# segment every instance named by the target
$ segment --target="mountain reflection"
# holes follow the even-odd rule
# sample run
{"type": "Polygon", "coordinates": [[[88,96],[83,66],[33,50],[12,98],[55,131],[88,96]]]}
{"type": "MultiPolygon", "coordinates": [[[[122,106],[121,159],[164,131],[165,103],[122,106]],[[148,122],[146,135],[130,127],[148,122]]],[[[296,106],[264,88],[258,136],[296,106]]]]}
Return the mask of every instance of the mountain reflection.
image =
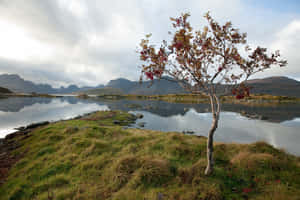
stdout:
{"type": "MultiPolygon", "coordinates": [[[[106,105],[112,110],[137,111],[147,111],[154,114],[165,117],[168,117],[176,115],[185,115],[188,110],[193,109],[199,113],[205,113],[210,112],[210,105],[202,103],[203,104],[191,104],[175,103],[171,103],[163,101],[157,101],[125,100],[109,101],[105,101],[101,99],[101,103],[106,105]]],[[[263,117],[268,121],[273,122],[280,122],[292,120],[300,117],[300,104],[281,104],[269,106],[252,106],[237,104],[222,104],[222,112],[228,112],[247,113],[248,116],[252,116],[255,115],[263,117]]]]}
{"type": "MultiPolygon", "coordinates": [[[[136,111],[146,111],[160,116],[167,117],[178,115],[185,115],[188,110],[193,109],[199,113],[205,113],[209,112],[210,106],[209,104],[194,104],[172,103],[161,101],[154,101],[132,100],[116,100],[94,99],[82,99],[74,97],[49,98],[37,97],[26,97],[22,98],[18,97],[11,97],[9,98],[0,99],[0,111],[5,112],[19,112],[26,107],[31,106],[35,104],[50,104],[53,100],[58,101],[62,103],[66,103],[74,105],[79,103],[88,104],[96,104],[100,106],[107,106],[111,110],[136,111]]],[[[300,104],[281,104],[270,106],[253,106],[234,104],[222,104],[222,111],[227,112],[247,113],[248,116],[256,115],[264,117],[267,121],[278,122],[289,121],[300,117],[300,104]]]]}
{"type": "MultiPolygon", "coordinates": [[[[170,103],[162,101],[120,100],[107,100],[94,98],[86,99],[82,99],[74,97],[48,98],[22,98],[10,97],[12,98],[0,99],[0,138],[4,137],[8,134],[14,131],[14,128],[42,121],[56,121],[62,119],[67,119],[90,112],[100,110],[117,110],[130,111],[143,114],[143,118],[138,120],[133,126],[141,128],[139,124],[144,123],[144,128],[149,129],[165,131],[178,131],[176,132],[189,131],[199,135],[206,135],[207,131],[211,125],[212,117],[209,111],[210,106],[207,104],[192,104],[170,103]]],[[[228,142],[249,143],[257,141],[265,141],[277,147],[286,149],[288,152],[299,155],[300,151],[299,143],[300,111],[300,105],[296,104],[269,106],[252,106],[223,104],[221,118],[219,127],[216,132],[216,141],[228,142]],[[269,121],[251,120],[237,113],[247,113],[247,115],[260,115],[269,121]],[[271,123],[267,121],[276,122],[282,123],[271,123]]]]}

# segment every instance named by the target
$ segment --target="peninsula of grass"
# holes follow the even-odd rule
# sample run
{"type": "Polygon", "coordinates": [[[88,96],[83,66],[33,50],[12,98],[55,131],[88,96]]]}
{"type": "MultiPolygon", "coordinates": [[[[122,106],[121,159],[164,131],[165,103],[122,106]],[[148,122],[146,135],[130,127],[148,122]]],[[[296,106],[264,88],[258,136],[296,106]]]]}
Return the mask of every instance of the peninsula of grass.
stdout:
{"type": "Polygon", "coordinates": [[[164,132],[136,129],[126,129],[125,126],[134,121],[134,115],[118,111],[105,111],[91,114],[82,118],[52,123],[35,129],[25,135],[18,135],[6,139],[6,143],[17,144],[15,149],[11,150],[9,154],[18,158],[17,162],[8,169],[8,175],[0,187],[0,200],[23,200],[28,199],[47,200],[51,199],[60,200],[106,200],[195,200],[252,199],[260,200],[267,199],[299,199],[300,193],[300,158],[286,153],[263,142],[259,142],[251,144],[231,144],[215,143],[214,157],[215,161],[215,170],[212,176],[205,176],[204,171],[206,164],[206,138],[171,132],[164,132]]]}

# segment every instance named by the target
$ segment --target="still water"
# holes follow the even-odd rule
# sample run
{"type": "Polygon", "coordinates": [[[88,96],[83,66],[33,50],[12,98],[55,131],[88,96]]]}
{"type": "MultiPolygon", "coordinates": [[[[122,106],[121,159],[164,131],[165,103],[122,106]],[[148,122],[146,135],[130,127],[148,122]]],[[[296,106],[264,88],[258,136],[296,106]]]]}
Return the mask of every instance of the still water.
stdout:
{"type": "MultiPolygon", "coordinates": [[[[120,110],[129,111],[135,113],[142,113],[145,117],[138,120],[134,127],[138,127],[138,124],[144,123],[144,129],[149,129],[167,131],[176,131],[180,132],[185,131],[194,132],[194,134],[206,136],[207,132],[210,127],[212,119],[208,104],[191,104],[169,103],[161,101],[142,101],[122,100],[112,101],[97,99],[91,99],[85,100],[74,97],[50,98],[13,98],[0,99],[0,138],[14,131],[14,128],[42,121],[54,121],[71,118],[86,113],[98,110],[120,110]]],[[[295,104],[259,107],[251,106],[225,104],[223,106],[218,128],[215,135],[216,141],[225,142],[251,143],[257,141],[265,141],[278,148],[282,148],[291,153],[296,155],[300,155],[300,104],[295,104]],[[249,115],[257,115],[264,116],[265,120],[251,119],[241,115],[240,113],[246,113],[249,115]]]]}

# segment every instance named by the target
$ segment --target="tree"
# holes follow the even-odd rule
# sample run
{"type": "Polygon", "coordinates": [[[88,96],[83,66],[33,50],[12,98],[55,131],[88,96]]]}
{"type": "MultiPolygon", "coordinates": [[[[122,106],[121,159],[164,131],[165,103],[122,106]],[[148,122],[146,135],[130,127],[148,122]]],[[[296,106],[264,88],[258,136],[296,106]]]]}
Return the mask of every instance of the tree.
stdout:
{"type": "Polygon", "coordinates": [[[207,26],[203,26],[203,30],[193,31],[193,29],[188,21],[190,14],[186,13],[177,18],[170,18],[175,29],[174,33],[169,32],[171,39],[170,43],[164,40],[159,47],[149,44],[150,33],[146,38],[141,40],[139,51],[140,59],[144,63],[141,67],[141,82],[144,77],[153,81],[154,78],[161,79],[167,77],[172,77],[167,80],[176,81],[184,87],[195,93],[204,93],[210,98],[211,111],[213,119],[211,128],[208,133],[207,144],[207,166],[204,174],[208,175],[213,172],[213,137],[219,121],[221,107],[220,96],[229,94],[234,95],[237,99],[241,99],[249,95],[249,89],[245,83],[250,76],[276,65],[282,67],[287,64],[287,60],[280,60],[280,53],[277,51],[269,55],[266,48],[256,47],[253,51],[246,43],[246,33],[240,33],[238,28],[233,28],[231,21],[221,25],[213,19],[209,13],[206,13],[204,17],[207,22],[207,26]]]}

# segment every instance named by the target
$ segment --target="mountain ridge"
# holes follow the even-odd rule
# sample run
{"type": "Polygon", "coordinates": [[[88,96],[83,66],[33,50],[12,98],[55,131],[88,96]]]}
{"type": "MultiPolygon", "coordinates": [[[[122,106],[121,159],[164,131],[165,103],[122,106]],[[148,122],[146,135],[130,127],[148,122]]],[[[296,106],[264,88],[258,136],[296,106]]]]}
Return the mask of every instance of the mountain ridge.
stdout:
{"type": "Polygon", "coordinates": [[[81,88],[74,84],[70,85],[67,87],[54,88],[49,84],[38,84],[31,81],[26,80],[20,77],[19,75],[15,74],[0,74],[0,86],[8,89],[14,92],[21,93],[45,93],[49,94],[60,93],[69,93],[76,92],[82,90],[86,90],[96,88],[104,87],[104,85],[99,85],[95,87],[81,87],[81,88]]]}
{"type": "MultiPolygon", "coordinates": [[[[0,77],[0,86],[6,88],[12,92],[27,93],[46,93],[51,94],[55,93],[59,94],[64,93],[89,93],[89,91],[93,91],[92,94],[97,94],[97,90],[101,93],[108,93],[112,92],[114,94],[128,94],[149,95],[158,94],[156,95],[187,93],[178,83],[170,81],[163,79],[159,80],[155,79],[152,84],[151,81],[145,81],[141,83],[138,81],[133,81],[123,78],[119,78],[111,80],[105,85],[99,85],[95,87],[79,87],[74,84],[67,87],[54,88],[48,84],[37,84],[27,80],[25,80],[16,74],[2,74],[0,77]]],[[[300,97],[300,82],[296,80],[287,77],[281,76],[274,76],[265,78],[248,80],[247,83],[252,88],[250,93],[259,94],[267,94],[279,96],[283,96],[300,97]]]]}
{"type": "MultiPolygon", "coordinates": [[[[181,87],[178,83],[176,83],[162,79],[163,80],[154,80],[152,86],[150,81],[146,81],[140,84],[138,81],[130,81],[123,78],[118,79],[112,80],[104,87],[107,88],[111,88],[120,89],[124,95],[125,94],[152,95],[154,94],[158,95],[169,94],[178,94],[187,93],[181,87]]],[[[259,79],[254,79],[247,81],[247,85],[249,85],[251,89],[251,93],[256,94],[267,94],[277,96],[281,96],[300,97],[300,82],[296,80],[287,77],[281,76],[275,76],[259,79]]],[[[98,94],[103,94],[102,88],[100,89],[98,94]]],[[[95,94],[96,90],[93,90],[93,94],[95,94]]],[[[88,89],[87,91],[82,92],[89,93],[88,89]]]]}
{"type": "Polygon", "coordinates": [[[300,82],[294,79],[282,76],[272,76],[274,77],[269,77],[261,79],[254,79],[247,81],[247,84],[252,87],[251,92],[251,93],[258,94],[268,94],[276,96],[285,96],[296,97],[300,97],[300,82]]]}

